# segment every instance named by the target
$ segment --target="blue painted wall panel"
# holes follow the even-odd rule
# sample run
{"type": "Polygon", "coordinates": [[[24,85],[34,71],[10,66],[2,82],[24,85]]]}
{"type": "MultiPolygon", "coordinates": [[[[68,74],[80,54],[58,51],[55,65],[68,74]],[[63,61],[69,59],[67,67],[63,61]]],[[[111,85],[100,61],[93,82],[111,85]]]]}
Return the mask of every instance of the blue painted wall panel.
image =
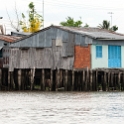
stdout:
{"type": "Polygon", "coordinates": [[[113,68],[117,68],[121,67],[121,46],[119,46],[109,45],[108,48],[108,67],[113,68]]]}

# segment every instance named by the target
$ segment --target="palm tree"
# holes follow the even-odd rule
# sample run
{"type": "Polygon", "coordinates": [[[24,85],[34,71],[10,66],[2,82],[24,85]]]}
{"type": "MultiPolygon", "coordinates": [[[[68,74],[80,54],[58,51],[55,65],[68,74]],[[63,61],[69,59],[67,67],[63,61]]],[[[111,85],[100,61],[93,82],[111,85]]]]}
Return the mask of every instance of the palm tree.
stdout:
{"type": "Polygon", "coordinates": [[[111,30],[113,31],[117,31],[118,29],[119,28],[115,25],[113,26],[112,26],[111,30]]]}
{"type": "Polygon", "coordinates": [[[98,28],[102,29],[106,29],[109,30],[110,28],[110,22],[106,20],[103,20],[102,24],[99,24],[98,28]]]}

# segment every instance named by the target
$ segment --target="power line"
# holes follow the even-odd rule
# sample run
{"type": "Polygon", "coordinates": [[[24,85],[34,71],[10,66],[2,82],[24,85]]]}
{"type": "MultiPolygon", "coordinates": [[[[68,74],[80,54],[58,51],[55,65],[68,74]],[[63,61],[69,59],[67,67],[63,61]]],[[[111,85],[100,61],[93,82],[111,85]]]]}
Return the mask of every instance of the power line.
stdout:
{"type": "MultiPolygon", "coordinates": [[[[124,10],[124,8],[119,7],[121,8],[111,7],[109,7],[97,6],[82,4],[73,3],[65,2],[64,3],[57,1],[51,1],[53,2],[49,1],[50,2],[46,1],[45,2],[46,5],[51,5],[61,7],[66,7],[80,9],[78,8],[83,9],[91,9],[95,10],[93,9],[98,10],[96,9],[100,10],[104,10],[102,9],[107,10],[113,10],[120,11],[124,10]]],[[[37,1],[34,2],[36,3],[43,4],[41,2],[37,1]]],[[[24,1],[30,1],[28,0],[21,0],[24,1]]]]}

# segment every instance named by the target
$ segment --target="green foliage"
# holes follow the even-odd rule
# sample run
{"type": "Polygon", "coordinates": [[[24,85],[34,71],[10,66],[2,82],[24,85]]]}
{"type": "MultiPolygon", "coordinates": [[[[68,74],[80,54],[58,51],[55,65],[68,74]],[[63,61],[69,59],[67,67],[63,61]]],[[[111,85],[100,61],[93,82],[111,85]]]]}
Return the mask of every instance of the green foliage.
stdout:
{"type": "Polygon", "coordinates": [[[115,25],[113,26],[112,26],[111,30],[113,31],[117,31],[118,29],[119,28],[115,25]]]}
{"type": "Polygon", "coordinates": [[[106,29],[112,31],[117,31],[118,29],[118,27],[116,25],[111,27],[110,26],[110,22],[106,20],[103,20],[102,24],[99,24],[98,28],[99,27],[101,29],[106,29]]]}
{"type": "Polygon", "coordinates": [[[89,25],[87,23],[83,26],[85,27],[89,27],[89,25]]]}
{"type": "Polygon", "coordinates": [[[110,28],[110,22],[106,20],[103,20],[102,24],[98,24],[100,25],[98,27],[102,29],[106,29],[109,30],[110,28]]]}
{"type": "Polygon", "coordinates": [[[60,25],[64,26],[75,27],[81,27],[81,26],[83,22],[80,20],[74,21],[74,19],[70,17],[67,17],[65,22],[61,22],[60,25]]]}

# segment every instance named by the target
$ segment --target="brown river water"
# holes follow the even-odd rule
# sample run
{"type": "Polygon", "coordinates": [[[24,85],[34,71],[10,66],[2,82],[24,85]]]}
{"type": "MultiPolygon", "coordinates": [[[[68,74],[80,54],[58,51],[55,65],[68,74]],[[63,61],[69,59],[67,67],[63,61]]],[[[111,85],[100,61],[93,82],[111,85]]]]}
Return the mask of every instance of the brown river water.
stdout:
{"type": "Polygon", "coordinates": [[[124,92],[0,92],[0,124],[124,124],[124,92]]]}

